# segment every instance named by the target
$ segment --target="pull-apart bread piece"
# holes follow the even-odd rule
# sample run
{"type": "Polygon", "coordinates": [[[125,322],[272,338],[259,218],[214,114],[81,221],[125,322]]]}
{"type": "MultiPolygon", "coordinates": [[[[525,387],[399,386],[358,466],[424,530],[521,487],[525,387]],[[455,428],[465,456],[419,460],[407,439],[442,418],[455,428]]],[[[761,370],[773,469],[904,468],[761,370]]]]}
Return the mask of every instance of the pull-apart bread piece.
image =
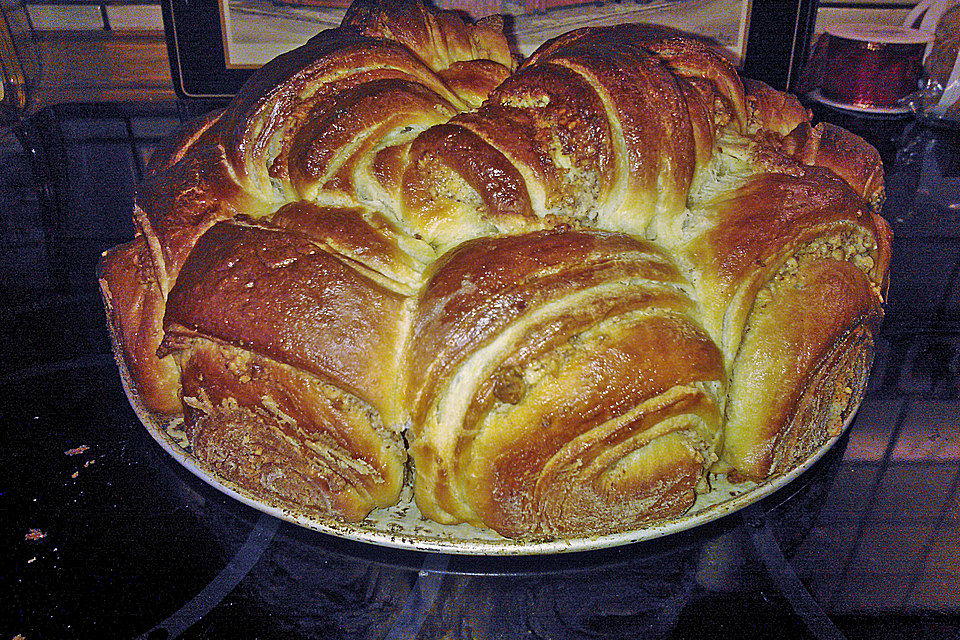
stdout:
{"type": "Polygon", "coordinates": [[[518,66],[496,18],[468,24],[460,15],[404,0],[357,0],[337,27],[257,71],[227,108],[190,123],[155,153],[136,198],[137,238],[104,254],[99,271],[109,319],[137,403],[155,414],[182,415],[193,456],[260,500],[324,518],[353,521],[397,502],[408,484],[423,515],[441,524],[466,522],[521,539],[585,536],[628,530],[685,513],[716,473],[758,481],[789,471],[837,433],[865,387],[890,259],[890,231],[877,212],[884,187],[877,151],[852,134],[825,124],[814,126],[796,98],[741,78],[719,49],[697,38],[652,25],[582,28],[547,43],[518,66]]]}
{"type": "Polygon", "coordinates": [[[543,232],[467,241],[440,260],[421,294],[411,335],[409,363],[420,375],[411,381],[409,402],[413,420],[411,452],[417,466],[416,499],[422,513],[438,521],[482,523],[508,536],[558,535],[624,528],[685,510],[715,456],[721,433],[721,402],[724,372],[722,355],[696,319],[696,307],[685,292],[685,281],[668,257],[650,243],[622,234],[583,230],[543,232]]]}

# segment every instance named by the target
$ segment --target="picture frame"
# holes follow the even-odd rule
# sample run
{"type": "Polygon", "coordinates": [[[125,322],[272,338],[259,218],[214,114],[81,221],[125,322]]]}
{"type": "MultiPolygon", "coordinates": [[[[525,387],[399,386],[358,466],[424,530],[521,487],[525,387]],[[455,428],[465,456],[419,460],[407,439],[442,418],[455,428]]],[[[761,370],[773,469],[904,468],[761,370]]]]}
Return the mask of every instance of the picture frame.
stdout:
{"type": "MultiPolygon", "coordinates": [[[[171,70],[177,96],[183,100],[226,100],[235,94],[250,75],[267,60],[306,41],[312,34],[337,25],[348,0],[218,0],[214,2],[198,2],[194,0],[161,0],[171,70]]],[[[635,14],[642,20],[663,10],[663,24],[674,24],[672,10],[677,12],[680,27],[710,36],[709,29],[702,33],[689,11],[702,11],[704,7],[742,18],[732,29],[734,42],[726,43],[744,75],[767,83],[780,90],[790,90],[796,85],[808,53],[816,12],[816,0],[713,0],[704,4],[680,0],[649,0],[561,5],[579,0],[519,0],[532,3],[533,10],[512,0],[503,0],[500,5],[517,35],[516,40],[535,38],[549,32],[540,26],[562,14],[564,26],[575,26],[630,21],[635,14]],[[553,8],[541,13],[538,6],[551,1],[553,8]],[[598,11],[605,21],[597,19],[598,11]]],[[[490,12],[491,0],[440,0],[436,5],[473,12],[490,12]]]]}

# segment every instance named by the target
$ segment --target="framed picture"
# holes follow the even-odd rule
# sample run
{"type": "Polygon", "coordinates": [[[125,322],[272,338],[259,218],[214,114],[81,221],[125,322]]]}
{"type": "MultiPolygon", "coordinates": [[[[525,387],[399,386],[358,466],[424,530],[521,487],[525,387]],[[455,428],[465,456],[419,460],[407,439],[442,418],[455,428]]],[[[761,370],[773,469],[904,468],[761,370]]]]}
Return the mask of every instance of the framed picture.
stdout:
{"type": "MultiPolygon", "coordinates": [[[[580,0],[437,0],[437,6],[464,11],[476,19],[495,12],[505,15],[508,33],[520,54],[529,55],[540,43],[574,28],[631,22],[650,22],[668,25],[712,38],[724,46],[746,75],[785,91],[795,86],[807,54],[815,18],[816,0],[630,0],[584,3],[580,0]]],[[[321,30],[337,27],[350,0],[218,0],[214,3],[191,0],[161,0],[171,68],[177,93],[183,99],[226,99],[233,95],[254,70],[274,57],[299,46],[321,30]]]]}

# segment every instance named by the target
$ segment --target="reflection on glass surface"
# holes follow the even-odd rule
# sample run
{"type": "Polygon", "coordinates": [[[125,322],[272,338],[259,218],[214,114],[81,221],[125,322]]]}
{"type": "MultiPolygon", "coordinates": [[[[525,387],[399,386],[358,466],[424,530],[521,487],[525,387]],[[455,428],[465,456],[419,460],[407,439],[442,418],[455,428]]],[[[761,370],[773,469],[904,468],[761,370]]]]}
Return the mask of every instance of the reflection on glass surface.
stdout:
{"type": "Polygon", "coordinates": [[[18,121],[22,115],[29,111],[34,99],[34,92],[40,76],[40,59],[35,35],[25,5],[12,0],[0,0],[0,71],[0,127],[4,127],[18,121]]]}

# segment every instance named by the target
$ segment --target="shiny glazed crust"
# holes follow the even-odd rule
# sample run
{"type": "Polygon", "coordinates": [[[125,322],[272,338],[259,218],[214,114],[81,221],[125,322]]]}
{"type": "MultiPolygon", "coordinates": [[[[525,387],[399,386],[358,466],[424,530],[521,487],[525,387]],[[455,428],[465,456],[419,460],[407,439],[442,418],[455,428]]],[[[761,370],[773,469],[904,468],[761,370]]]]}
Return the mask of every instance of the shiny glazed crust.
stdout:
{"type": "Polygon", "coordinates": [[[273,503],[350,522],[397,502],[408,484],[423,515],[440,523],[469,522],[517,539],[561,538],[623,531],[683,513],[708,486],[711,472],[760,481],[790,470],[836,433],[865,386],[890,258],[890,230],[877,212],[883,193],[882,165],[874,148],[840,128],[812,124],[797,99],[740,77],[718,50],[696,38],[650,24],[589,28],[560,36],[517,65],[496,18],[470,25],[457,15],[404,0],[357,0],[338,29],[326,31],[257,72],[226,109],[190,123],[155,153],[136,198],[137,239],[103,254],[101,282],[114,332],[142,404],[153,413],[182,414],[194,455],[228,480],[273,503]]]}

